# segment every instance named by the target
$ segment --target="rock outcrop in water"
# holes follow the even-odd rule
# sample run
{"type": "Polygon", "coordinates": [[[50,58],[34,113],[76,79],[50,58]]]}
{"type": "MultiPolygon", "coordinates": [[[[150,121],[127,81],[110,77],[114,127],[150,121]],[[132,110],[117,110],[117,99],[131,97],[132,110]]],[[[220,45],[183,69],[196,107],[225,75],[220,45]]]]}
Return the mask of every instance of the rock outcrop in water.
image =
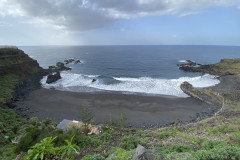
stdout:
{"type": "Polygon", "coordinates": [[[190,60],[186,60],[186,63],[182,64],[177,64],[178,67],[179,65],[179,69],[186,71],[192,72],[196,72],[211,73],[212,72],[211,67],[211,65],[204,65],[194,62],[190,60]]]}
{"type": "Polygon", "coordinates": [[[76,60],[73,58],[71,58],[69,59],[64,60],[65,64],[73,63],[74,61],[74,64],[78,64],[82,62],[78,59],[76,60]]]}
{"type": "Polygon", "coordinates": [[[184,82],[180,87],[183,91],[183,92],[192,97],[196,99],[204,102],[210,105],[217,106],[222,106],[222,101],[223,101],[221,97],[221,96],[214,92],[210,89],[203,89],[201,90],[193,87],[190,83],[186,82],[184,82]]]}
{"type": "Polygon", "coordinates": [[[239,68],[238,64],[240,63],[240,59],[222,59],[219,63],[207,65],[203,65],[192,61],[191,60],[187,60],[185,64],[177,64],[179,67],[179,69],[190,72],[199,72],[206,73],[214,75],[222,76],[227,75],[238,75],[239,73],[238,68],[239,70],[239,68]]]}
{"type": "Polygon", "coordinates": [[[58,81],[60,78],[61,80],[61,77],[60,72],[56,72],[56,73],[49,74],[47,78],[46,83],[50,84],[51,83],[58,81]]]}
{"type": "Polygon", "coordinates": [[[64,63],[60,62],[58,62],[57,61],[56,66],[49,66],[49,71],[50,73],[63,71],[67,70],[71,70],[71,68],[65,66],[64,63]]]}

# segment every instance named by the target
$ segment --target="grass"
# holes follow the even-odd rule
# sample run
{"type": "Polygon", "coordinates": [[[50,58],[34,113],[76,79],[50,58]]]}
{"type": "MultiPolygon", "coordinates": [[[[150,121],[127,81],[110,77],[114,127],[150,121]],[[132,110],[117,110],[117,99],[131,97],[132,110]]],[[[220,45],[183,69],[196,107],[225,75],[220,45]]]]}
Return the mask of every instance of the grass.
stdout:
{"type": "Polygon", "coordinates": [[[14,91],[15,86],[19,83],[20,77],[18,75],[12,74],[6,74],[8,75],[1,76],[0,79],[0,106],[6,103],[10,102],[11,98],[12,98],[12,94],[14,91]]]}
{"type": "Polygon", "coordinates": [[[216,72],[224,74],[228,72],[228,73],[237,74],[235,75],[240,75],[240,59],[222,59],[220,62],[213,65],[212,66],[212,67],[215,71],[216,72]]]}
{"type": "Polygon", "coordinates": [[[217,126],[209,129],[209,133],[217,135],[225,134],[230,133],[234,133],[239,132],[239,128],[235,125],[219,125],[221,126],[217,126]]]}
{"type": "Polygon", "coordinates": [[[157,134],[157,138],[161,140],[171,137],[177,136],[176,135],[180,132],[176,129],[169,129],[165,130],[162,130],[157,134]]]}
{"type": "Polygon", "coordinates": [[[21,137],[18,136],[22,134],[25,132],[25,128],[27,125],[27,121],[20,116],[15,113],[12,109],[4,109],[0,107],[0,150],[0,159],[13,159],[16,157],[16,153],[14,151],[16,147],[15,145],[10,142],[16,140],[21,137]]]}

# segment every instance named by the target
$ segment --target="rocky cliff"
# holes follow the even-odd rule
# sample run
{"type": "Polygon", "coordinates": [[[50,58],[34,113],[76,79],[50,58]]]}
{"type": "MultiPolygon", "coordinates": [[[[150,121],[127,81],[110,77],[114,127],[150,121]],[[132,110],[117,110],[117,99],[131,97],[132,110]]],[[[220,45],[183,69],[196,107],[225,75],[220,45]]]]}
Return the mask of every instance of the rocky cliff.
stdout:
{"type": "Polygon", "coordinates": [[[21,50],[20,50],[16,48],[0,48],[0,76],[2,76],[8,74],[15,74],[20,76],[23,78],[25,78],[25,76],[28,76],[40,70],[41,68],[36,60],[34,60],[31,58],[21,50]]]}
{"type": "MultiPolygon", "coordinates": [[[[17,48],[11,48],[7,47],[9,48],[0,48],[0,105],[7,104],[11,101],[12,98],[17,96],[13,96],[14,90],[16,88],[23,88],[22,85],[27,84],[24,82],[29,81],[31,81],[32,77],[42,70],[37,61],[31,58],[21,50],[17,48]]],[[[21,91],[16,90],[16,93],[19,93],[21,91]]]]}

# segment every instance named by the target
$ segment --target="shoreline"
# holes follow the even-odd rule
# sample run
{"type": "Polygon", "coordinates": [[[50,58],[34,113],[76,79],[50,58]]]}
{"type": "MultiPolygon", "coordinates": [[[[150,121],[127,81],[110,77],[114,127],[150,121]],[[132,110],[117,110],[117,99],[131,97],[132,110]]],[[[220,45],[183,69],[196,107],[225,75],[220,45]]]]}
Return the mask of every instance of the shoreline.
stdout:
{"type": "MultiPolygon", "coordinates": [[[[20,115],[26,118],[37,116],[41,120],[48,118],[58,123],[64,119],[79,120],[80,111],[83,106],[87,107],[93,114],[98,123],[102,123],[110,119],[117,119],[120,112],[124,112],[127,117],[128,128],[141,128],[145,129],[150,128],[157,128],[174,125],[182,125],[190,123],[194,123],[200,120],[211,117],[217,112],[218,112],[221,107],[207,104],[191,97],[185,98],[181,98],[173,96],[161,95],[160,96],[136,94],[119,94],[123,92],[108,92],[104,93],[100,92],[94,93],[86,93],[63,91],[51,89],[46,89],[39,86],[38,90],[33,90],[33,88],[28,89],[23,93],[23,97],[15,101],[11,104],[16,112],[20,115]]],[[[206,87],[218,93],[221,89],[221,94],[235,87],[240,81],[235,75],[224,75],[219,77],[220,83],[214,86],[206,87]],[[229,81],[232,81],[231,85],[229,85],[229,81]]],[[[20,91],[25,88],[23,84],[23,87],[19,87],[20,91]]],[[[26,85],[30,85],[27,82],[26,85]]]]}
{"type": "Polygon", "coordinates": [[[137,95],[113,94],[107,93],[98,94],[80,93],[40,88],[40,89],[32,91],[23,101],[18,101],[14,103],[16,112],[25,117],[37,116],[41,120],[48,118],[56,122],[59,122],[64,119],[72,119],[79,120],[80,111],[83,106],[87,107],[93,114],[98,123],[103,123],[111,118],[114,119],[118,118],[119,112],[123,112],[127,115],[129,125],[126,127],[145,128],[157,128],[178,123],[182,124],[191,122],[213,115],[217,108],[215,107],[209,106],[204,103],[190,97],[186,98],[168,97],[145,96],[137,95]]]}

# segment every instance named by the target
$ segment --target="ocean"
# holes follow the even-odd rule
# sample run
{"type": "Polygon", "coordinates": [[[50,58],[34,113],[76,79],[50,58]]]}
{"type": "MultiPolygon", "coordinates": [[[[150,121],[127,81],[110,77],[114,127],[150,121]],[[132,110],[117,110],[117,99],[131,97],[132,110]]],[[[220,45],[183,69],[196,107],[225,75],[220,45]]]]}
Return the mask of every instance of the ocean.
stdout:
{"type": "Polygon", "coordinates": [[[177,65],[183,63],[187,60],[191,60],[203,64],[212,64],[218,62],[224,58],[239,58],[240,54],[240,47],[228,46],[174,46],[169,45],[165,46],[20,46],[19,49],[21,49],[32,58],[37,60],[42,68],[46,68],[59,62],[72,58],[81,60],[82,64],[69,64],[65,66],[72,67],[72,70],[61,72],[62,79],[52,84],[46,84],[46,76],[41,81],[43,88],[49,88],[54,87],[55,89],[67,91],[78,92],[102,93],[107,92],[114,92],[122,94],[136,94],[156,96],[171,96],[184,98],[188,96],[180,90],[180,85],[182,82],[187,81],[195,87],[199,88],[212,86],[218,84],[219,80],[215,76],[199,73],[193,73],[180,70],[177,65]],[[97,80],[96,82],[92,82],[93,78],[97,80]]]}

